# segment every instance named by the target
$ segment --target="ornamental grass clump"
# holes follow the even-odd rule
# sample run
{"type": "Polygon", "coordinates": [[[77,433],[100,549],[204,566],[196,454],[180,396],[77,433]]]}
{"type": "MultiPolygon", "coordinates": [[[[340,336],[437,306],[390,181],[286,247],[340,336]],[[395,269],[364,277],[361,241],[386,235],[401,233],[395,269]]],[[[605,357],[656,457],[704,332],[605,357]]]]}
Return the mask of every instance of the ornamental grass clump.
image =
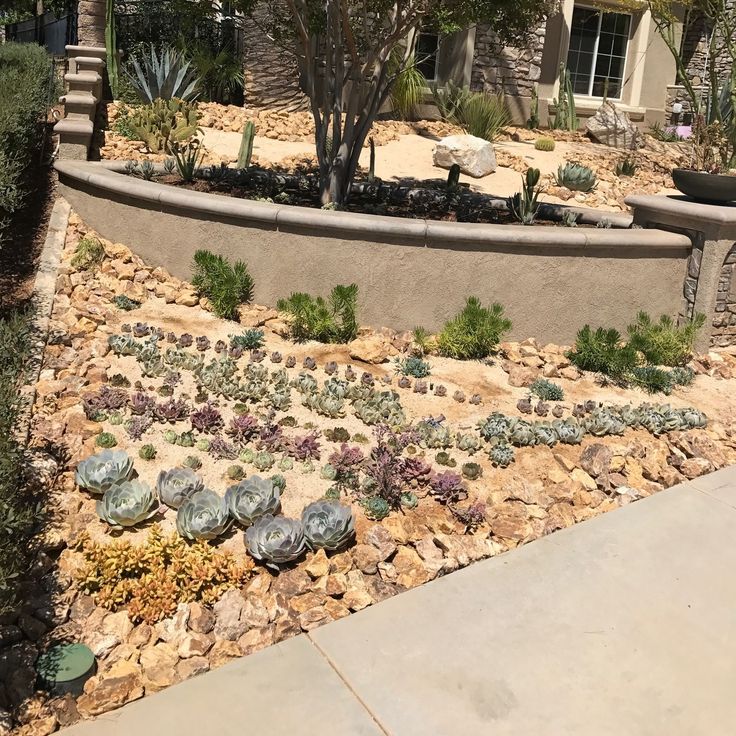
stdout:
{"type": "Polygon", "coordinates": [[[682,325],[677,325],[672,318],[667,315],[662,315],[657,323],[645,312],[640,311],[637,315],[636,321],[628,327],[629,345],[637,351],[643,354],[649,364],[657,366],[683,366],[692,355],[694,339],[705,323],[705,315],[697,314],[693,319],[686,322],[682,325]]]}
{"type": "Polygon", "coordinates": [[[206,250],[199,250],[194,254],[192,283],[201,295],[207,298],[212,306],[213,312],[220,318],[232,320],[237,320],[240,305],[249,302],[252,297],[254,282],[245,263],[237,260],[233,266],[223,256],[214,254],[206,250]]]}
{"type": "Polygon", "coordinates": [[[490,308],[482,306],[479,298],[470,296],[462,311],[445,325],[437,338],[437,349],[441,355],[462,360],[486,358],[496,350],[501,339],[511,328],[511,321],[504,317],[504,308],[498,303],[492,304],[490,308]]]}
{"type": "Polygon", "coordinates": [[[71,262],[72,267],[78,270],[90,270],[100,265],[105,255],[104,247],[98,239],[93,237],[82,237],[79,242],[72,257],[71,262]]]}

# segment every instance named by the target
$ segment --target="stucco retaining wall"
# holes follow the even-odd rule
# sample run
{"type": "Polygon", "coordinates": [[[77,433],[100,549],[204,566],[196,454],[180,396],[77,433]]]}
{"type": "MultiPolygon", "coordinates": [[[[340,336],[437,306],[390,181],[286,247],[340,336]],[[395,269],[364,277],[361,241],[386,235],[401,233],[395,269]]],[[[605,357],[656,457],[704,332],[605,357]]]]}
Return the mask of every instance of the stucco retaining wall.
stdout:
{"type": "Polygon", "coordinates": [[[203,247],[232,259],[244,259],[255,279],[255,301],[268,305],[296,290],[326,294],[334,284],[356,282],[360,288],[360,321],[407,330],[419,325],[436,330],[462,306],[467,295],[477,295],[484,302],[501,301],[513,323],[513,337],[535,337],[543,341],[570,342],[584,322],[625,328],[638,309],[675,315],[682,309],[682,292],[691,242],[683,235],[654,230],[596,229],[447,223],[353,214],[246,201],[133,179],[91,163],[57,162],[61,191],[81,217],[104,237],[127,245],[152,265],[161,265],[180,278],[188,279],[193,252],[203,247]]]}

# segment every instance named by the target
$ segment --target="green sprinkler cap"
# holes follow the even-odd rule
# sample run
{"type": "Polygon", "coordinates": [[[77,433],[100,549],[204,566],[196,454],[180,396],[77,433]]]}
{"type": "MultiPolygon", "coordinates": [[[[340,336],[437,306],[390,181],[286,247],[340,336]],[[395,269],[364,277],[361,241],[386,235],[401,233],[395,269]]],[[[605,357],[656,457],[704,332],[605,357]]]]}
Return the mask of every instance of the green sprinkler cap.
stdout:
{"type": "Polygon", "coordinates": [[[95,657],[89,647],[80,643],[65,643],[53,646],[38,658],[36,665],[37,674],[47,686],[53,686],[59,684],[70,683],[91,674],[95,665],[95,657]]]}

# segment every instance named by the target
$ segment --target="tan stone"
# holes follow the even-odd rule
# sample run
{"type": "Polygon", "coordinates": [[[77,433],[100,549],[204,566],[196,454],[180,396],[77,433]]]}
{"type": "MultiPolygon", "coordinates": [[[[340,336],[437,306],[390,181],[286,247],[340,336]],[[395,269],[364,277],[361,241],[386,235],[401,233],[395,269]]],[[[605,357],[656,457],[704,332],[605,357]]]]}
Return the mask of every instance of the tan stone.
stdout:
{"type": "Polygon", "coordinates": [[[167,643],[160,643],[141,651],[140,662],[143,674],[143,681],[147,692],[154,692],[174,684],[179,680],[175,667],[180,658],[175,648],[167,643]]]}
{"type": "Polygon", "coordinates": [[[289,602],[289,607],[294,611],[298,613],[303,613],[313,608],[321,606],[324,601],[325,596],[318,593],[308,592],[304,594],[293,598],[289,602]]]}
{"type": "Polygon", "coordinates": [[[580,484],[587,490],[591,491],[597,489],[597,482],[586,472],[580,468],[574,468],[571,473],[571,477],[573,481],[580,484]]]}
{"type": "Polygon", "coordinates": [[[180,660],[176,666],[176,674],[178,679],[182,681],[206,672],[210,670],[210,664],[207,658],[203,656],[195,656],[190,658],[180,660]]]}
{"type": "Polygon", "coordinates": [[[184,635],[181,640],[177,650],[179,657],[186,658],[205,655],[214,643],[214,638],[210,635],[191,632],[184,635]]]}
{"type": "Polygon", "coordinates": [[[209,659],[211,667],[218,667],[242,655],[240,647],[236,641],[224,640],[217,640],[209,651],[209,659]]]}
{"type": "Polygon", "coordinates": [[[680,471],[687,479],[692,479],[713,471],[714,468],[710,461],[701,457],[696,457],[694,458],[690,458],[682,462],[680,466],[680,471]]]}
{"type": "Polygon", "coordinates": [[[325,549],[319,549],[307,562],[304,568],[311,578],[316,579],[328,575],[330,567],[330,562],[324,550],[325,549]]]}
{"type": "Polygon", "coordinates": [[[113,665],[105,674],[91,678],[85,685],[84,693],[77,701],[77,708],[81,716],[88,718],[114,709],[143,696],[144,692],[140,669],[137,665],[122,659],[113,665]]]}
{"type": "Polygon", "coordinates": [[[360,589],[349,589],[344,595],[342,599],[343,604],[353,611],[358,611],[372,604],[373,600],[366,588],[360,589]]]}
{"type": "Polygon", "coordinates": [[[398,354],[396,350],[386,336],[379,334],[374,334],[357,338],[348,344],[348,350],[351,358],[364,362],[372,364],[377,364],[385,362],[390,356],[398,354]]]}
{"type": "Polygon", "coordinates": [[[189,628],[193,631],[202,634],[209,633],[213,629],[215,621],[215,617],[212,611],[199,603],[190,603],[190,612],[188,624],[189,628]]]}
{"type": "Polygon", "coordinates": [[[249,655],[274,643],[274,636],[275,630],[273,626],[248,630],[238,641],[239,646],[243,655],[249,655]]]}
{"type": "Polygon", "coordinates": [[[383,560],[377,548],[369,544],[358,544],[353,548],[352,553],[355,567],[365,574],[375,574],[377,571],[377,564],[383,560]]]}
{"type": "Polygon", "coordinates": [[[428,575],[422,560],[417,551],[410,547],[402,546],[397,551],[392,560],[392,562],[398,573],[396,583],[406,588],[411,588],[422,584],[427,581],[428,575]]]}
{"type": "Polygon", "coordinates": [[[334,573],[336,574],[331,574],[327,577],[326,584],[325,593],[330,596],[336,596],[343,595],[347,589],[347,579],[345,573],[334,573]]]}
{"type": "Polygon", "coordinates": [[[528,387],[537,377],[537,371],[530,368],[517,365],[511,365],[508,372],[508,384],[515,387],[528,387]]]}

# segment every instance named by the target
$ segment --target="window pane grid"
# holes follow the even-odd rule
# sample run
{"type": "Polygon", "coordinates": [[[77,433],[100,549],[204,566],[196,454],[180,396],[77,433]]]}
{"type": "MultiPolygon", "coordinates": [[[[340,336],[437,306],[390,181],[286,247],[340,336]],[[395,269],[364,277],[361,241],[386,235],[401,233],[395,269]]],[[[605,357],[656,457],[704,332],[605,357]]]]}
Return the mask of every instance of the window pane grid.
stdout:
{"type": "Polygon", "coordinates": [[[613,13],[604,13],[595,9],[579,6],[574,8],[567,62],[574,93],[599,97],[606,96],[617,99],[621,96],[630,26],[630,18],[629,14],[613,13]]]}

